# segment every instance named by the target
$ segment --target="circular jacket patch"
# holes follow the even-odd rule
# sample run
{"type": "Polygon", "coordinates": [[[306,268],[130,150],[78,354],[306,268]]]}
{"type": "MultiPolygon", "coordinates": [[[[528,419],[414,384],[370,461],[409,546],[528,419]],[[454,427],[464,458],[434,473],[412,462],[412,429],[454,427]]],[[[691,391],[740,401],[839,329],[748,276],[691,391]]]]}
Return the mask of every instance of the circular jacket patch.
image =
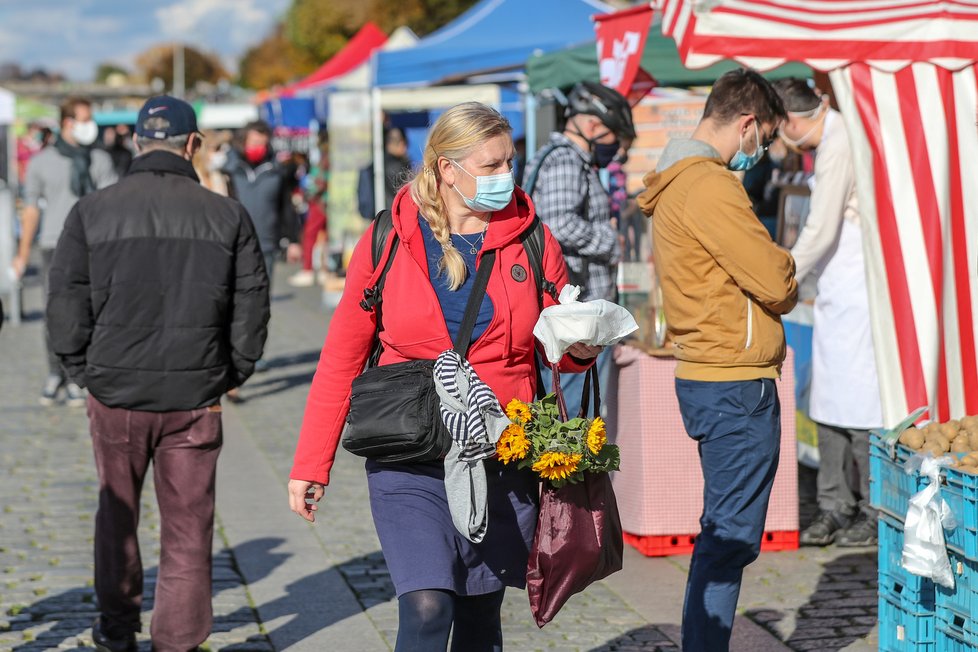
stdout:
{"type": "Polygon", "coordinates": [[[526,269],[522,266],[516,263],[511,269],[511,273],[513,278],[518,282],[524,282],[527,278],[528,274],[526,269]]]}

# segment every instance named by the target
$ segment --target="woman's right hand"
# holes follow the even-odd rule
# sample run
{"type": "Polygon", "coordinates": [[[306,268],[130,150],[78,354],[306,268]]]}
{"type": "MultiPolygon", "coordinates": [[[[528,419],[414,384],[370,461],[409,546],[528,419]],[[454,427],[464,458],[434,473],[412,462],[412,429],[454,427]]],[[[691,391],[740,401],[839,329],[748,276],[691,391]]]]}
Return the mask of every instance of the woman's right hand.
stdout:
{"type": "Polygon", "coordinates": [[[318,503],[324,495],[325,489],[323,485],[315,482],[294,479],[290,479],[288,484],[289,502],[291,510],[309,522],[315,522],[315,513],[318,509],[318,503]]]}

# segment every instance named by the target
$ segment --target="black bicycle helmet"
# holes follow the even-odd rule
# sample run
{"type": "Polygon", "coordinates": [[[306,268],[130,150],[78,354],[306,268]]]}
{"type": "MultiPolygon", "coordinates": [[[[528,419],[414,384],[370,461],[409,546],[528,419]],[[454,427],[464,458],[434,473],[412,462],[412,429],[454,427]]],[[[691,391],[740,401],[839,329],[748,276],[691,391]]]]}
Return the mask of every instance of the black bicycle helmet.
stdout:
{"type": "Polygon", "coordinates": [[[589,81],[581,81],[574,85],[568,96],[568,105],[566,111],[566,117],[582,114],[593,115],[599,118],[604,125],[622,140],[629,140],[634,139],[636,134],[632,118],[631,109],[626,99],[618,91],[595,82],[589,81]]]}

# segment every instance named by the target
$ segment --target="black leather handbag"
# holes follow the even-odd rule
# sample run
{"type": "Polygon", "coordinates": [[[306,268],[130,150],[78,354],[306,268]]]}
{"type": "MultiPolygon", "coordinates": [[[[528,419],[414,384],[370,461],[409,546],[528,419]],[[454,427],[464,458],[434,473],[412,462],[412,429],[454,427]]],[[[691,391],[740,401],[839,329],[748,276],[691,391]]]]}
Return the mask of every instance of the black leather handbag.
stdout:
{"type": "MultiPolygon", "coordinates": [[[[350,408],[341,442],[342,446],[351,453],[385,463],[400,463],[434,461],[443,458],[451,448],[452,439],[440,416],[440,402],[435,389],[434,360],[415,360],[376,367],[380,351],[379,340],[375,339],[375,346],[367,369],[352,382],[350,408]]],[[[483,253],[459,331],[453,344],[456,351],[464,357],[469,347],[472,331],[483,299],[495,256],[495,250],[483,253]]],[[[381,329],[380,295],[383,289],[383,281],[398,246],[395,242],[388,257],[388,262],[377,285],[371,292],[377,312],[377,334],[381,329]]]]}

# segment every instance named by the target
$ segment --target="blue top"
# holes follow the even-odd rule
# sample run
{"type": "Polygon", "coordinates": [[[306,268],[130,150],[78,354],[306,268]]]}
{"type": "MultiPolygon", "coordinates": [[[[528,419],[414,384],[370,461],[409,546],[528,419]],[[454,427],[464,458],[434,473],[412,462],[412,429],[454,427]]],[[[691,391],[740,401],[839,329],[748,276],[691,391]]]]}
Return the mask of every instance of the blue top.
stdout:
{"type": "MultiPolygon", "coordinates": [[[[419,215],[418,219],[423,234],[430,280],[438,298],[450,336],[454,342],[463,319],[466,306],[474,284],[476,269],[476,259],[483,239],[481,234],[466,235],[465,239],[455,234],[451,235],[453,243],[464,259],[469,272],[462,286],[455,291],[449,290],[447,274],[439,272],[439,261],[442,255],[442,249],[433,232],[425,219],[419,215]],[[476,253],[470,253],[472,243],[476,245],[476,253]]],[[[494,307],[487,293],[483,300],[473,329],[471,341],[474,341],[484,333],[492,319],[494,312],[494,307]]]]}

